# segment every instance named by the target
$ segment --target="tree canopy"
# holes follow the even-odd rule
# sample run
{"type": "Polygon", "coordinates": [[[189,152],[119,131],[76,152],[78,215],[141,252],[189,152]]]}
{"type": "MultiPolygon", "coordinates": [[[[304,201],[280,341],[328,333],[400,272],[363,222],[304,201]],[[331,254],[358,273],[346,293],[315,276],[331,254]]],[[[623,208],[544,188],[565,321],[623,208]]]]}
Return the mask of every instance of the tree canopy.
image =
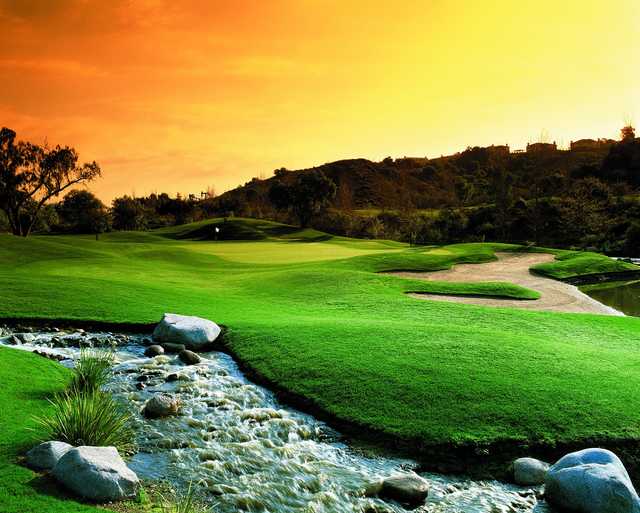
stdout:
{"type": "Polygon", "coordinates": [[[16,132],[6,127],[0,130],[0,209],[4,211],[13,234],[27,237],[30,234],[44,205],[50,200],[72,186],[92,180],[101,175],[101,170],[96,161],[79,165],[77,152],[74,148],[66,146],[56,146],[52,148],[22,141],[16,140],[16,132]]]}

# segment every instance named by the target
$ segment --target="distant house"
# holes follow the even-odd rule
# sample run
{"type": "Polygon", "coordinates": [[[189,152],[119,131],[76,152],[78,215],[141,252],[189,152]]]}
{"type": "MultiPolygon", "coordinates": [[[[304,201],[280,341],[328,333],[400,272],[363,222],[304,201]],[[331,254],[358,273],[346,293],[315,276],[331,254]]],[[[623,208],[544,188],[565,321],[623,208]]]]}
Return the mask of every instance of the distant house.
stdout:
{"type": "Polygon", "coordinates": [[[526,151],[528,153],[542,153],[553,152],[557,151],[557,146],[555,142],[551,143],[545,143],[540,142],[536,143],[531,143],[527,144],[526,151]]]}
{"type": "Polygon", "coordinates": [[[508,156],[510,153],[510,149],[508,145],[492,145],[486,148],[490,154],[498,156],[508,156]]]}
{"type": "Polygon", "coordinates": [[[579,152],[582,151],[595,151],[605,149],[615,144],[615,141],[611,139],[601,139],[603,138],[595,140],[593,139],[582,139],[575,141],[571,141],[570,146],[570,150],[579,152]]]}

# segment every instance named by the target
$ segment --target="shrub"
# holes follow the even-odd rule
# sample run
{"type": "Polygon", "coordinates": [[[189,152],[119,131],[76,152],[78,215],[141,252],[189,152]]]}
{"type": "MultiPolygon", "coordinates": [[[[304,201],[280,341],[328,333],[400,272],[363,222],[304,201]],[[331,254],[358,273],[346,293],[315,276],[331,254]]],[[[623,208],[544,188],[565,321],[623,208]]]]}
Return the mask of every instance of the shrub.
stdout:
{"type": "Polygon", "coordinates": [[[105,385],[111,377],[114,360],[113,352],[102,350],[86,349],[82,349],[80,357],[74,369],[74,376],[68,389],[79,394],[85,393],[90,394],[99,391],[101,387],[105,385]]]}
{"type": "Polygon", "coordinates": [[[50,400],[53,410],[50,415],[36,418],[37,423],[46,431],[46,439],[63,441],[75,446],[85,445],[94,446],[115,446],[121,453],[131,453],[134,448],[134,432],[132,426],[130,414],[108,394],[98,391],[87,393],[77,393],[77,389],[72,389],[67,392],[59,394],[50,400]]]}

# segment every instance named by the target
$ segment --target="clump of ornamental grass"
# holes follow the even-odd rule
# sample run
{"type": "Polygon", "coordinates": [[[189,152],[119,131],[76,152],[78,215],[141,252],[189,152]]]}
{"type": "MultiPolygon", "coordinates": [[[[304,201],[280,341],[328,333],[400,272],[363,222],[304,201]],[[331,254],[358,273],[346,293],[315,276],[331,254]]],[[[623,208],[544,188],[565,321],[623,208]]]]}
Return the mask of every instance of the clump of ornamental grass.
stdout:
{"type": "Polygon", "coordinates": [[[183,493],[173,492],[172,496],[168,498],[165,496],[160,495],[160,508],[162,513],[213,513],[213,509],[199,501],[195,495],[195,488],[192,480],[187,490],[183,493]]]}
{"type": "Polygon", "coordinates": [[[82,349],[80,356],[74,369],[74,375],[69,386],[69,390],[79,394],[91,394],[100,390],[110,380],[112,373],[112,369],[115,359],[113,352],[104,350],[86,349],[82,349]]]}
{"type": "Polygon", "coordinates": [[[36,421],[46,433],[46,439],[66,442],[75,446],[87,445],[92,446],[114,446],[123,454],[131,453],[134,449],[134,434],[130,414],[108,394],[99,390],[91,392],[80,392],[73,388],[65,392],[57,395],[51,401],[51,412],[44,416],[36,418],[36,421]]]}

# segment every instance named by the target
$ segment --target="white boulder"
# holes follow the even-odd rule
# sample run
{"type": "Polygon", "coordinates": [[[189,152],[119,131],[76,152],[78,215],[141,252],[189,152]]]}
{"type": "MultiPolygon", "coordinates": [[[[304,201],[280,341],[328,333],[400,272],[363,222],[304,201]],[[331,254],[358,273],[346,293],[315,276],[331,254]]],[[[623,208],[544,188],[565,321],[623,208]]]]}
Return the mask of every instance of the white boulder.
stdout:
{"type": "Polygon", "coordinates": [[[546,475],[549,468],[549,464],[533,458],[526,457],[517,459],[512,463],[514,481],[517,485],[524,486],[536,486],[544,484],[546,475]]]}
{"type": "Polygon", "coordinates": [[[53,474],[59,482],[79,496],[98,502],[106,502],[122,500],[136,496],[139,485],[138,475],[128,468],[115,447],[99,447],[81,446],[70,450],[59,460],[53,470],[53,474]]]}
{"type": "Polygon", "coordinates": [[[220,334],[221,330],[219,326],[213,322],[209,320],[196,317],[165,313],[162,319],[157,325],[153,333],[154,340],[158,342],[164,342],[184,344],[187,349],[196,350],[202,349],[215,341],[220,334]]]}
{"type": "Polygon", "coordinates": [[[545,497],[551,505],[560,509],[580,513],[640,513],[640,500],[622,463],[617,456],[608,450],[594,448],[571,453],[562,458],[548,470],[545,482],[545,497]]]}
{"type": "Polygon", "coordinates": [[[58,441],[50,441],[39,444],[26,453],[26,460],[29,467],[38,470],[50,470],[54,468],[60,458],[66,454],[73,446],[67,443],[58,441]]]}

